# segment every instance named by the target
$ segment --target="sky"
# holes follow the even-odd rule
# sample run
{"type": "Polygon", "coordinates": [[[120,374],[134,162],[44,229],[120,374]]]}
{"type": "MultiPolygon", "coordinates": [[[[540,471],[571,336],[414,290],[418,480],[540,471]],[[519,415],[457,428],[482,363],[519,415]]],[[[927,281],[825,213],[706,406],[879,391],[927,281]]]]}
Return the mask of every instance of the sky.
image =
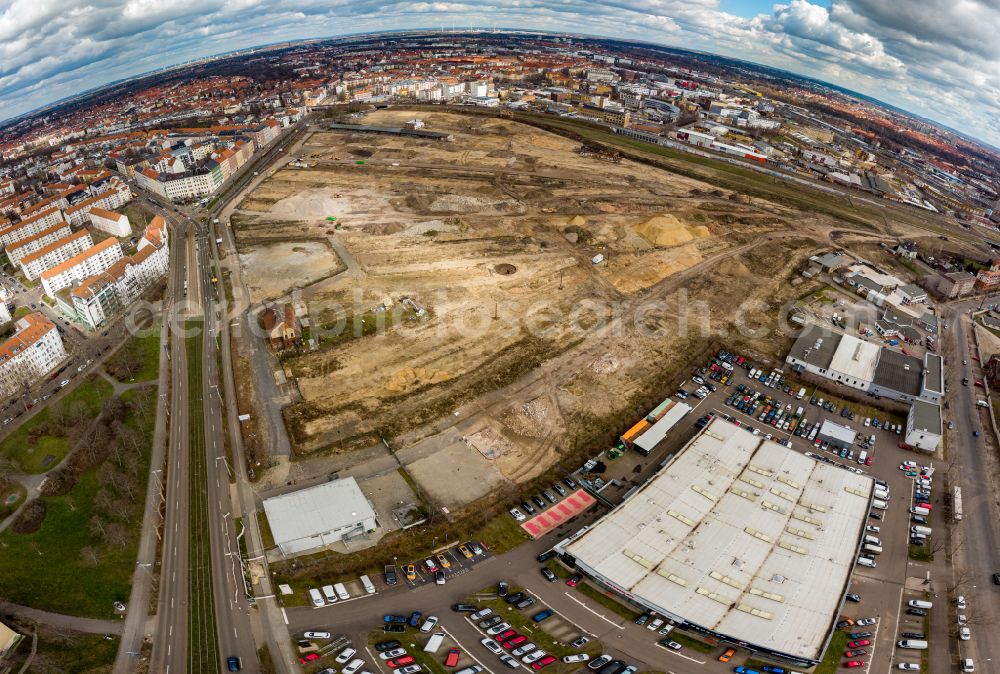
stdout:
{"type": "Polygon", "coordinates": [[[445,27],[512,27],[587,34],[649,41],[669,46],[696,49],[786,69],[861,92],[1000,146],[1000,0],[789,0],[777,3],[754,0],[610,0],[602,3],[571,0],[99,0],[0,0],[0,119],[6,119],[104,83],[213,54],[280,41],[399,29],[445,27]]]}

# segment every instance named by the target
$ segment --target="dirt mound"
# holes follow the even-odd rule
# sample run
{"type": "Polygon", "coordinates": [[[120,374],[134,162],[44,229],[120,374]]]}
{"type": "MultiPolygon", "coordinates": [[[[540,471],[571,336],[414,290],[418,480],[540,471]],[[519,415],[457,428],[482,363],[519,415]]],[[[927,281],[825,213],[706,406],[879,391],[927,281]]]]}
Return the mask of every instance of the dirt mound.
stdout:
{"type": "Polygon", "coordinates": [[[520,209],[521,205],[516,201],[511,199],[497,200],[458,194],[445,194],[437,198],[429,205],[428,210],[437,213],[447,212],[456,213],[479,213],[492,210],[497,211],[512,211],[520,209]]]}
{"type": "Polygon", "coordinates": [[[509,159],[515,157],[515,153],[509,150],[503,149],[496,149],[486,154],[487,157],[492,158],[500,158],[509,159]]]}
{"type": "Polygon", "coordinates": [[[501,416],[501,422],[509,429],[516,434],[528,437],[544,437],[551,429],[551,419],[554,415],[550,401],[545,398],[537,398],[530,401],[509,409],[501,416]]]}
{"type": "Polygon", "coordinates": [[[730,257],[722,261],[716,268],[716,272],[721,275],[746,278],[752,276],[752,272],[737,258],[730,257]]]}
{"type": "Polygon", "coordinates": [[[587,221],[582,215],[578,215],[569,220],[568,225],[573,226],[580,227],[586,225],[587,221]]]}
{"type": "Polygon", "coordinates": [[[711,235],[706,226],[687,227],[677,217],[670,214],[664,214],[650,219],[633,227],[634,231],[651,243],[658,246],[675,246],[690,242],[696,238],[703,238],[711,235]]]}
{"type": "Polygon", "coordinates": [[[386,385],[387,389],[394,392],[403,393],[426,384],[434,384],[443,382],[449,379],[448,373],[437,370],[430,370],[423,368],[406,368],[397,371],[386,385]]]}

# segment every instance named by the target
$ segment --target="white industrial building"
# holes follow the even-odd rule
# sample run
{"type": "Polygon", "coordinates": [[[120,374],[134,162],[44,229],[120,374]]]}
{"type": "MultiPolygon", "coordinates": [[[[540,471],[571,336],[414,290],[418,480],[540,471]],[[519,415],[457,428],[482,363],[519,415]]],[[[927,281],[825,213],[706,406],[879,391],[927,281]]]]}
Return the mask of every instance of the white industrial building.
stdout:
{"type": "Polygon", "coordinates": [[[683,402],[671,401],[668,407],[659,418],[645,431],[634,440],[633,447],[636,451],[648,456],[659,443],[663,441],[670,430],[692,410],[691,406],[683,402]]]}
{"type": "Polygon", "coordinates": [[[15,333],[0,345],[0,391],[6,397],[21,392],[25,384],[32,384],[43,378],[65,358],[66,352],[55,324],[40,312],[34,312],[23,317],[15,323],[15,333]]]}
{"type": "Polygon", "coordinates": [[[917,400],[912,405],[908,413],[904,438],[904,442],[909,446],[933,453],[937,448],[941,440],[943,432],[943,426],[940,405],[917,400]]]}
{"type": "Polygon", "coordinates": [[[907,402],[918,399],[938,403],[943,393],[943,366],[939,356],[928,353],[923,360],[814,324],[807,324],[790,350],[786,360],[796,372],[807,372],[863,392],[907,402]]]}
{"type": "Polygon", "coordinates": [[[656,475],[594,525],[558,544],[555,549],[595,582],[643,608],[655,612],[688,630],[807,667],[821,660],[834,630],[860,547],[871,499],[873,479],[815,460],[717,417],[656,475]]]}
{"type": "Polygon", "coordinates": [[[264,507],[275,543],[284,555],[297,555],[324,547],[344,540],[374,532],[378,526],[375,512],[353,477],[349,477],[302,489],[264,500],[264,507]]]}
{"type": "Polygon", "coordinates": [[[856,437],[856,433],[852,429],[829,420],[824,420],[818,433],[818,439],[828,443],[829,445],[838,449],[850,449],[853,445],[856,437]]]}

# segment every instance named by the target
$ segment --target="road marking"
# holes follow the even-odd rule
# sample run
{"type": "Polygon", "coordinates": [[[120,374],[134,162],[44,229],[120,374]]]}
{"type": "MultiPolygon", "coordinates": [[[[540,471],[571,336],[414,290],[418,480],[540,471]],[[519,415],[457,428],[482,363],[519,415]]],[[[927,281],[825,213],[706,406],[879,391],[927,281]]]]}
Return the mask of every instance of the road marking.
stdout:
{"type": "Polygon", "coordinates": [[[622,630],[625,628],[592,609],[583,602],[575,598],[568,592],[563,592],[567,597],[598,617],[607,622],[616,628],[622,630]]]}
{"type": "Polygon", "coordinates": [[[289,624],[289,620],[288,620],[286,611],[284,607],[282,607],[281,610],[282,617],[285,624],[287,625],[289,624]]]}
{"type": "MultiPolygon", "coordinates": [[[[902,606],[903,594],[905,587],[900,587],[898,606],[898,610],[896,618],[896,623],[892,641],[890,648],[895,648],[896,638],[898,635],[900,618],[902,614],[902,606]]],[[[892,658],[893,652],[890,652],[890,662],[888,672],[892,672],[892,658]]]]}
{"type": "Polygon", "coordinates": [[[660,647],[674,655],[689,660],[698,664],[704,664],[707,662],[704,660],[698,660],[692,657],[688,656],[676,651],[674,651],[663,646],[660,647]]]}

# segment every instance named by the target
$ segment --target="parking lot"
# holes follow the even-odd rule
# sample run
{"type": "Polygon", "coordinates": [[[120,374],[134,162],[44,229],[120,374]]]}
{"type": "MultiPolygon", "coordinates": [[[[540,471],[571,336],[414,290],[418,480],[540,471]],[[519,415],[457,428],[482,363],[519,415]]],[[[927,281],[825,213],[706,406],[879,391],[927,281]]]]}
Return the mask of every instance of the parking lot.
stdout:
{"type": "Polygon", "coordinates": [[[471,541],[443,549],[431,557],[414,560],[397,566],[397,577],[402,579],[406,586],[413,589],[429,584],[446,584],[448,580],[466,574],[477,564],[487,560],[491,556],[488,548],[478,542],[471,541]],[[440,570],[444,583],[440,583],[436,576],[440,570]]]}

